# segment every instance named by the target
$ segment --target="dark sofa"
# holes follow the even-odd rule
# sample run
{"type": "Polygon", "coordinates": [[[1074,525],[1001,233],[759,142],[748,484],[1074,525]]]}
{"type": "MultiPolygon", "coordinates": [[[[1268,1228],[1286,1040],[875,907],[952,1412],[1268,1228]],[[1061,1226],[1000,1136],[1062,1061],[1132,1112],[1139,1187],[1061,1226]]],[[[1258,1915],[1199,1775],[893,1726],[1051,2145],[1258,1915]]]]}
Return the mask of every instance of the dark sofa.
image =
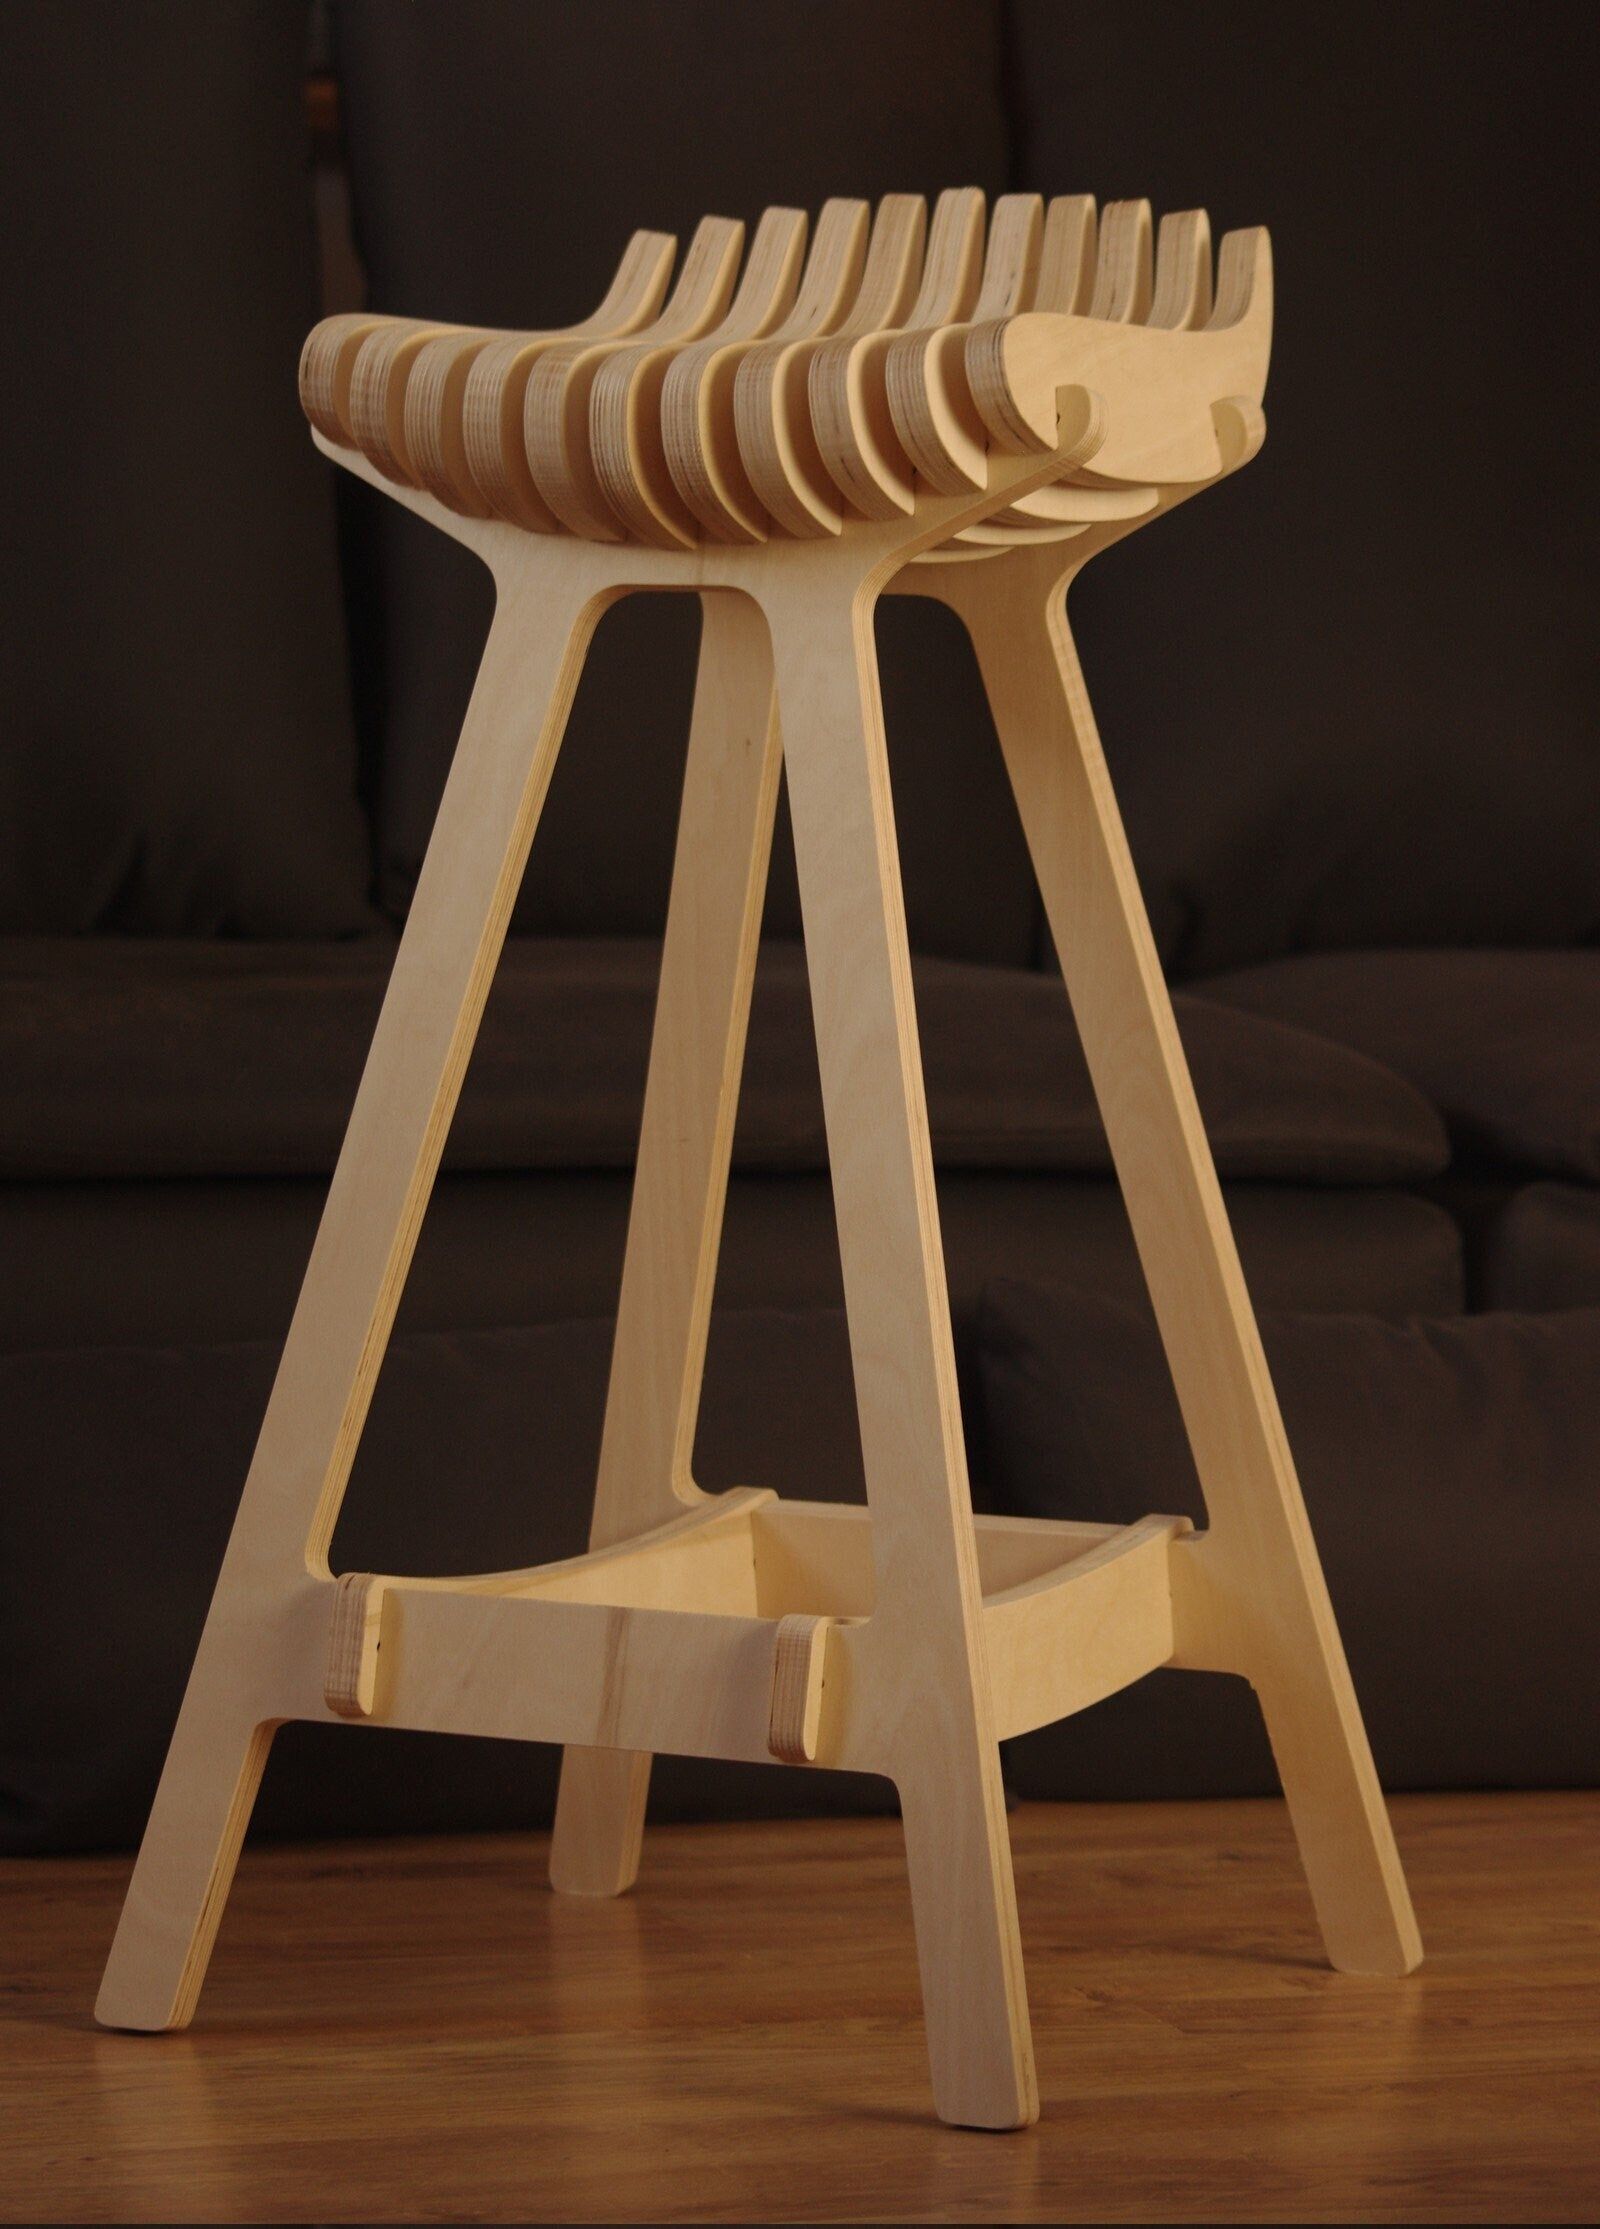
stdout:
{"type": "MultiPolygon", "coordinates": [[[[1447,34],[1444,12],[1356,6],[1314,30],[1258,0],[1211,18],[1156,4],[1073,9],[1036,0],[827,0],[760,12],[723,0],[528,8],[509,0],[121,6],[85,37],[67,12],[29,0],[4,16],[29,205],[7,230],[16,386],[7,460],[13,538],[0,717],[0,1365],[16,1462],[6,1677],[50,1708],[36,1589],[113,1503],[122,1560],[99,1567],[101,1693],[0,1760],[0,1837],[16,1848],[123,1838],[135,1828],[299,1276],[487,624],[488,583],[463,553],[316,458],[294,403],[299,340],[359,275],[376,307],[490,324],[567,323],[591,307],[631,226],[960,181],[1207,203],[1217,224],[1271,223],[1281,286],[1266,452],[1248,472],[1089,572],[1074,608],[1110,755],[1253,1292],[1264,1307],[1385,1319],[1600,1307],[1600,766],[1590,676],[1588,504],[1568,446],[1585,404],[1575,131],[1561,129],[1578,11],[1550,11],[1517,47],[1447,34]]],[[[389,1477],[364,1460],[347,1523],[438,1503],[434,1464],[458,1448],[461,1563],[575,1546],[620,1261],[696,642],[693,600],[634,599],[597,636],[402,1314],[389,1477]],[[486,1385],[544,1355],[579,1426],[512,1513],[482,1428],[486,1385]]],[[[1139,1274],[972,663],[944,613],[889,600],[879,635],[944,1229],[979,1491],[998,1498],[974,1357],[984,1291],[1004,1275],[1133,1303],[1139,1274]]],[[[779,829],[707,1383],[706,1476],[859,1492],[792,861],[779,829]]],[[[298,1828],[537,1814],[549,1774],[393,1741],[413,1761],[328,1794],[308,1735],[267,1814],[298,1828]]],[[[781,1777],[683,1770],[667,1801],[775,1803],[781,1777]]],[[[1159,1787],[1136,1747],[1114,1793],[1159,1787]]],[[[548,1406],[514,1412],[532,1447],[548,1406]]]]}

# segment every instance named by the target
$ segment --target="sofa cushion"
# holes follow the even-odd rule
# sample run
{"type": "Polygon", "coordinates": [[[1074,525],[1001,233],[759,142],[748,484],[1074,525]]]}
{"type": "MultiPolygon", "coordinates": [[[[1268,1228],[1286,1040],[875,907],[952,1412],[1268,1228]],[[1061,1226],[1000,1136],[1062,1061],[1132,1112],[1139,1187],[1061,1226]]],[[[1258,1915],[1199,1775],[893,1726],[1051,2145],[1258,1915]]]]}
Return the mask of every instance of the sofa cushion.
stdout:
{"type": "Polygon", "coordinates": [[[1513,1195],[1490,1227],[1483,1248],[1481,1282],[1487,1307],[1534,1311],[1574,1308],[1600,1308],[1600,1189],[1545,1182],[1524,1186],[1513,1195]]]}
{"type": "MultiPolygon", "coordinates": [[[[814,0],[803,9],[752,9],[740,0],[591,0],[581,9],[529,9],[519,0],[414,0],[405,8],[346,0],[335,20],[355,226],[375,307],[496,326],[563,325],[591,311],[632,228],[649,224],[686,238],[707,211],[752,220],[768,202],[815,211],[826,197],[1007,183],[1000,12],[981,0],[814,0]]],[[[517,915],[523,928],[560,933],[654,933],[663,919],[699,628],[695,598],[631,597],[606,615],[592,647],[517,915]]],[[[1032,956],[1039,913],[971,654],[951,616],[920,599],[884,603],[878,629],[913,941],[921,950],[1022,964],[1032,956]]],[[[357,644],[383,678],[380,888],[396,913],[408,903],[488,624],[491,584],[474,558],[386,502],[357,489],[351,508],[379,582],[383,622],[357,644]]],[[[780,828],[768,930],[793,936],[799,915],[787,839],[780,828]]]]}
{"type": "MultiPolygon", "coordinates": [[[[279,1178],[0,1183],[0,1352],[52,1346],[283,1339],[327,1194],[325,1178],[279,1178]]],[[[435,1186],[401,1304],[402,1327],[423,1330],[482,1328],[612,1313],[617,1302],[632,1182],[627,1171],[445,1174],[435,1186]]],[[[1457,1312],[1463,1305],[1462,1242],[1456,1222],[1436,1204],[1402,1190],[1237,1184],[1224,1191],[1251,1292],[1264,1304],[1396,1314],[1457,1312]]],[[[938,1194],[949,1290],[960,1334],[988,1280],[1009,1273],[1071,1281],[1110,1297],[1137,1299],[1144,1287],[1125,1211],[1113,1182],[1058,1174],[943,1169],[938,1194]]],[[[734,1174],[725,1218],[717,1284],[718,1306],[808,1308],[843,1304],[831,1187],[825,1173],[734,1174]]]]}
{"type": "Polygon", "coordinates": [[[38,0],[15,0],[0,13],[0,67],[16,91],[7,116],[8,173],[26,199],[0,227],[7,320],[7,620],[0,638],[0,929],[331,937],[369,925],[367,839],[358,801],[329,470],[311,449],[296,401],[297,351],[317,308],[303,87],[308,10],[304,6],[114,7],[89,26],[38,0]]]}
{"type": "MultiPolygon", "coordinates": [[[[1,1177],[258,1175],[331,1170],[394,952],[382,939],[310,948],[98,939],[0,944],[1,1177]]],[[[482,1169],[632,1166],[641,1108],[660,949],[644,940],[514,939],[506,948],[448,1149],[450,1166],[482,1169]]],[[[1292,1028],[1201,1000],[1183,999],[1180,1016],[1221,1170],[1231,1177],[1364,1184],[1431,1175],[1447,1154],[1436,1117],[1414,1091],[1369,1060],[1292,1028]]],[[[936,1154],[944,1166],[1103,1172],[1110,1162],[1061,982],[1034,972],[924,959],[916,983],[936,1154]]],[[[804,960],[798,947],[771,945],[761,955],[737,1148],[741,1167],[788,1170],[827,1164],[804,960]]]]}
{"type": "Polygon", "coordinates": [[[1217,230],[1263,222],[1274,235],[1278,296],[1264,454],[1236,479],[1090,566],[1072,597],[1086,668],[1165,958],[1187,976],[1302,949],[1412,944],[1564,945],[1600,934],[1600,774],[1593,663],[1596,568],[1589,475],[1572,467],[1573,430],[1588,422],[1596,295],[1552,285],[1551,273],[1588,266],[1591,194],[1573,192],[1573,154],[1591,141],[1591,19],[1584,8],[1540,10],[1538,37],[1443,36],[1437,11],[1367,0],[1316,10],[1232,0],[1222,38],[1213,11],[1152,0],[1092,6],[1009,0],[1021,183],[1153,196],[1158,210],[1205,201],[1217,230]],[[1515,395],[1536,395],[1509,440],[1487,435],[1515,395]],[[1484,193],[1494,176],[1516,179],[1515,192],[1484,193]]]}
{"type": "Polygon", "coordinates": [[[1521,951],[1468,950],[1301,955],[1206,980],[1204,995],[1312,1031],[1361,1051],[1406,1078],[1440,1110],[1464,1161],[1600,1180],[1600,949],[1521,951]]]}
{"type": "MultiPolygon", "coordinates": [[[[0,1360],[0,1413],[6,1417],[7,1487],[0,1509],[0,1853],[130,1844],[141,1832],[229,1530],[276,1362],[269,1346],[211,1346],[43,1354],[0,1360]]],[[[333,1568],[441,1573],[513,1567],[580,1552],[586,1538],[611,1342],[609,1322],[396,1340],[382,1375],[333,1547],[333,1568]]],[[[547,1747],[310,1725],[287,1729],[277,1743],[256,1817],[263,1831],[299,1835],[549,1823],[557,1753],[547,1747]]],[[[815,1499],[860,1498],[860,1464],[843,1321],[833,1314],[770,1314],[723,1319],[714,1329],[697,1459],[700,1480],[714,1489],[761,1479],[815,1499]]],[[[658,1814],[881,1808],[892,1799],[883,1781],[664,1759],[654,1783],[658,1814]]]]}
{"type": "MultiPolygon", "coordinates": [[[[1592,1638],[1600,1517],[1593,1453],[1600,1417],[1600,1310],[1541,1316],[1492,1315],[1401,1324],[1354,1316],[1265,1315],[1263,1336],[1380,1773],[1391,1787],[1592,1786],[1600,1777],[1600,1696],[1592,1638]]],[[[1157,1509],[1204,1518],[1193,1466],[1151,1316],[1036,1284],[1006,1280],[986,1295],[978,1329],[990,1490],[1014,1513],[1126,1523],[1157,1509]]],[[[1026,1794],[1262,1793],[1274,1784],[1258,1715],[1244,1682],[1164,1672],[1081,1718],[1015,1743],[1009,1771],[1026,1794]]]]}

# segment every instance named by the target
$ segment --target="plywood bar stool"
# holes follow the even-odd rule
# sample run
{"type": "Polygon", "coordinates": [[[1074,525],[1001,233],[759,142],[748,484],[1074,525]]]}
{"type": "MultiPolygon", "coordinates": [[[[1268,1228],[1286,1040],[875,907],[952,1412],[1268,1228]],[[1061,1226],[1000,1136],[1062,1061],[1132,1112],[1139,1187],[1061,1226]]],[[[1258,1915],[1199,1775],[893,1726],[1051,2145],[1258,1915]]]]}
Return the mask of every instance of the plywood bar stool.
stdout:
{"type": "Polygon", "coordinates": [[[1266,235],[1225,238],[1215,283],[1204,215],[1167,217],[1154,252],[1148,206],[1010,196],[992,214],[965,191],[826,206],[806,252],[803,216],[769,210],[744,258],[740,227],[705,219],[668,294],[671,242],[637,235],[599,312],[572,333],[494,334],[373,317],[329,321],[306,344],[301,386],[319,448],[479,554],[497,582],[497,610],[99,1999],[104,2023],[153,2030],[190,2019],[272,1732],[297,1717],[565,1743],[551,1876],[560,1890],[616,1894],[637,1870],[650,1755],[657,1750],[878,1772],[900,1790],[937,2110],[951,2122],[1013,2128],[1038,2110],[997,1743],[1089,1705],[1160,1665],[1244,1674],[1260,1696],[1330,1958],[1354,1972],[1402,1974],[1421,1954],[1409,1902],[1065,616],[1065,590],[1088,558],[1248,460],[1259,445],[1272,311],[1266,235]],[[463,1579],[330,1571],[327,1547],[591,633],[609,603],[639,590],[698,593],[704,632],[589,1554],[563,1564],[463,1579]],[[974,1517],[970,1505],[874,653],[873,605],[884,591],[939,597],[974,640],[1205,1492],[1208,1528],[1157,1514],[1129,1528],[974,1517]],[[865,1509],[698,1489],[690,1461],[780,761],[787,767],[868,1497],[865,1509]]]}

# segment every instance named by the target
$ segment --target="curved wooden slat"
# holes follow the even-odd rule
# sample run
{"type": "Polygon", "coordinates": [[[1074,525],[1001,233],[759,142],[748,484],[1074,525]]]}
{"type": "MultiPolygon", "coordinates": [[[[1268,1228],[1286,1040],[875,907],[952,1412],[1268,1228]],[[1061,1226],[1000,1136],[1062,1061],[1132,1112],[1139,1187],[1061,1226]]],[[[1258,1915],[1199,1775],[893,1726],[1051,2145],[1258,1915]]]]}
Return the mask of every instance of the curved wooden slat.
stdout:
{"type": "MultiPolygon", "coordinates": [[[[607,295],[590,320],[568,332],[519,333],[500,336],[473,357],[467,368],[460,399],[460,442],[467,480],[478,501],[461,507],[476,515],[493,516],[534,531],[556,532],[559,525],[539,494],[529,471],[523,434],[523,412],[527,384],[535,362],[553,346],[585,336],[625,336],[647,325],[658,314],[669,281],[676,244],[671,235],[641,230],[633,235],[607,295]]],[[[449,450],[449,434],[441,432],[441,446],[449,450]]]]}
{"type": "Polygon", "coordinates": [[[627,341],[577,340],[561,343],[542,353],[532,365],[524,397],[522,428],[529,474],[548,511],[570,532],[597,541],[617,540],[620,531],[601,490],[590,449],[589,405],[592,389],[607,361],[622,347],[638,362],[646,350],[696,339],[724,315],[737,275],[744,234],[741,222],[710,216],[698,224],[671,296],[656,321],[627,341]]]}
{"type": "MultiPolygon", "coordinates": [[[[884,374],[888,410],[902,445],[926,485],[943,494],[962,494],[984,488],[987,477],[985,430],[973,411],[965,381],[954,375],[969,326],[958,323],[902,335],[885,353],[884,374]]],[[[1006,195],[996,205],[989,235],[982,284],[971,322],[979,326],[1012,316],[1026,304],[1035,283],[1042,245],[1043,205],[1039,195],[1006,195]]]]}
{"type": "MultiPolygon", "coordinates": [[[[839,335],[816,349],[808,372],[808,400],[818,453],[843,506],[830,509],[828,516],[888,519],[909,514],[915,500],[915,470],[895,430],[885,391],[883,363],[901,328],[889,325],[868,333],[839,335]]],[[[978,188],[960,188],[942,193],[935,207],[918,295],[905,320],[905,330],[929,330],[965,316],[977,297],[983,258],[984,196],[978,188]]]]}
{"type": "Polygon", "coordinates": [[[794,308],[774,333],[757,343],[737,344],[716,352],[693,379],[692,394],[681,391],[670,371],[664,396],[663,437],[668,472],[686,509],[713,540],[748,544],[765,540],[770,522],[745,472],[737,432],[735,398],[741,378],[762,381],[779,376],[788,350],[817,334],[832,332],[848,311],[860,282],[869,231],[870,207],[860,200],[834,199],[823,206],[794,308]]]}
{"type": "MultiPolygon", "coordinates": [[[[815,334],[791,342],[780,351],[748,357],[738,370],[734,392],[735,429],[746,477],[771,520],[791,534],[806,536],[837,529],[839,515],[816,489],[829,485],[812,427],[807,395],[808,370],[821,338],[815,334]]],[[[920,274],[927,212],[920,196],[892,194],[884,196],[875,218],[858,291],[834,331],[855,338],[898,322],[909,305],[920,274]]]]}
{"type": "Polygon", "coordinates": [[[620,352],[606,362],[595,379],[590,400],[590,448],[600,489],[621,527],[639,540],[670,546],[693,546],[697,524],[678,493],[667,465],[668,410],[694,410],[696,386],[726,352],[767,335],[792,307],[804,252],[807,220],[797,209],[771,208],[763,213],[733,302],[720,325],[702,340],[620,352]]]}

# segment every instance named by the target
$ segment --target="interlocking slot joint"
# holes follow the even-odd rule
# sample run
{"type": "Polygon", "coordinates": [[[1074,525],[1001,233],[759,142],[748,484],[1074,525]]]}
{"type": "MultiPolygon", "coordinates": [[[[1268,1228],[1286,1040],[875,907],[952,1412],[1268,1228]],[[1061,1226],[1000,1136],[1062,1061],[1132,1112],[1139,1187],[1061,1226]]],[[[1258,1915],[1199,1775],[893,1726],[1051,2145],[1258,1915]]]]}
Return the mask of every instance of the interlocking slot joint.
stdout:
{"type": "Polygon", "coordinates": [[[789,1615],[778,1620],[774,1650],[773,1680],[768,1740],[773,1756],[784,1763],[811,1763],[816,1759],[826,1665],[828,1632],[836,1620],[825,1616],[789,1615]]]}
{"type": "Polygon", "coordinates": [[[345,1573],[336,1580],[323,1699],[331,1712],[348,1719],[370,1718],[374,1710],[384,1614],[388,1593],[386,1582],[367,1573],[345,1573]]]}

